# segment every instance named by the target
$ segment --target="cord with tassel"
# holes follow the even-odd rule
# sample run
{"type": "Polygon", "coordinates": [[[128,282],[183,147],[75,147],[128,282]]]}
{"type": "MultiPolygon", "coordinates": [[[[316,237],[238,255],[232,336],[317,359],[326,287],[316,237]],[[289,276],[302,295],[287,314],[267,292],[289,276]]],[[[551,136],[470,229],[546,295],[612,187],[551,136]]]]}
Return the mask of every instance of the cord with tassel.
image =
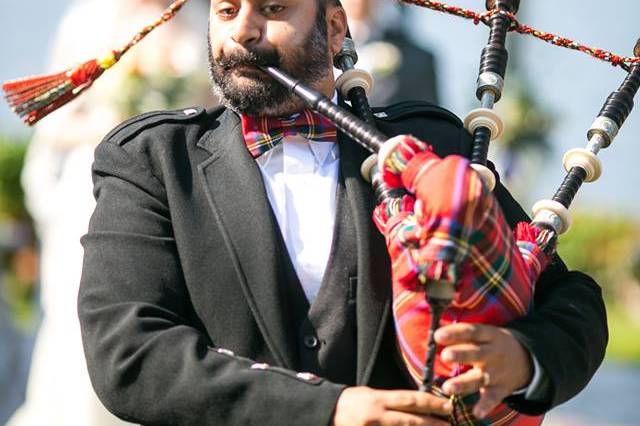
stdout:
{"type": "Polygon", "coordinates": [[[177,0],[172,3],[155,22],[147,26],[139,32],[121,49],[110,51],[105,57],[90,60],[74,68],[56,74],[23,78],[6,82],[1,85],[7,101],[14,112],[20,116],[27,125],[32,125],[77,97],[86,90],[108,69],[117,63],[123,55],[155,29],[173,18],[188,0],[177,0]]]}

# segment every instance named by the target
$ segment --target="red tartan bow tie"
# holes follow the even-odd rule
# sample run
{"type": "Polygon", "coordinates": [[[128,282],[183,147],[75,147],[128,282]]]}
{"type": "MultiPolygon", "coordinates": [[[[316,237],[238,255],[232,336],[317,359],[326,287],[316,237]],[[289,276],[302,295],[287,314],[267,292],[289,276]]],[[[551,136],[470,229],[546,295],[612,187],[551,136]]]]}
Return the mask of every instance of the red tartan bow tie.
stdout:
{"type": "Polygon", "coordinates": [[[295,114],[290,117],[285,118],[267,117],[261,117],[241,115],[243,135],[248,149],[255,159],[280,143],[285,136],[298,135],[310,140],[325,142],[336,142],[337,134],[336,127],[327,119],[318,114],[306,109],[301,113],[295,114]]]}

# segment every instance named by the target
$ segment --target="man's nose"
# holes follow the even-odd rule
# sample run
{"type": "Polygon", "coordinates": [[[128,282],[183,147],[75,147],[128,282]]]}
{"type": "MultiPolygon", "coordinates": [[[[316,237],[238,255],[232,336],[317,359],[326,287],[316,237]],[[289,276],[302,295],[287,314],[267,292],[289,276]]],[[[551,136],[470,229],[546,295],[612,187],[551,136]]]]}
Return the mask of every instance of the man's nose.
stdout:
{"type": "Polygon", "coordinates": [[[250,7],[241,9],[241,10],[235,20],[233,31],[231,38],[237,43],[244,46],[258,43],[261,36],[261,30],[259,20],[254,11],[252,11],[250,7]]]}

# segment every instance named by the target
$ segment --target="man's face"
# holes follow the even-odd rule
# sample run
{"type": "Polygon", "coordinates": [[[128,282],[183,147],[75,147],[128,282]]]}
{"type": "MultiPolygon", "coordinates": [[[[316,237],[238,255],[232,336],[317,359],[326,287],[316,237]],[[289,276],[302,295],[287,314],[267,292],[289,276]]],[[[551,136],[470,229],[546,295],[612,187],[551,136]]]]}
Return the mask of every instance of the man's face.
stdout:
{"type": "Polygon", "coordinates": [[[316,0],[213,0],[211,4],[209,40],[210,71],[216,93],[226,105],[241,113],[255,115],[284,115],[303,109],[302,102],[278,83],[258,69],[258,65],[273,65],[281,68],[293,76],[318,89],[332,79],[331,56],[328,38],[327,20],[325,6],[316,0]]]}

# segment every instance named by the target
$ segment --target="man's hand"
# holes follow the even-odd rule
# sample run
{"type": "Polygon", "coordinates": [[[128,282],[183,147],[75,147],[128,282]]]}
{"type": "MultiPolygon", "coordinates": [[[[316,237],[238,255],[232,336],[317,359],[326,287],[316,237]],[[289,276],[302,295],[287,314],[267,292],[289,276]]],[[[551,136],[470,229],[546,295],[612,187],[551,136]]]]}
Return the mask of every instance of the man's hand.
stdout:
{"type": "Polygon", "coordinates": [[[448,380],[443,385],[443,391],[448,394],[468,395],[480,391],[480,399],[474,408],[474,415],[478,418],[482,418],[489,414],[502,400],[517,390],[525,387],[530,383],[533,373],[533,363],[528,352],[511,333],[508,329],[488,325],[459,323],[441,327],[434,336],[439,345],[446,347],[441,353],[442,360],[448,363],[460,363],[474,367],[463,374],[448,380]]]}
{"type": "Polygon", "coordinates": [[[448,400],[423,392],[404,390],[376,390],[366,387],[352,387],[344,390],[338,400],[332,426],[402,426],[406,425],[417,426],[448,426],[448,421],[440,419],[434,416],[448,416],[452,411],[452,407],[448,400]]]}

